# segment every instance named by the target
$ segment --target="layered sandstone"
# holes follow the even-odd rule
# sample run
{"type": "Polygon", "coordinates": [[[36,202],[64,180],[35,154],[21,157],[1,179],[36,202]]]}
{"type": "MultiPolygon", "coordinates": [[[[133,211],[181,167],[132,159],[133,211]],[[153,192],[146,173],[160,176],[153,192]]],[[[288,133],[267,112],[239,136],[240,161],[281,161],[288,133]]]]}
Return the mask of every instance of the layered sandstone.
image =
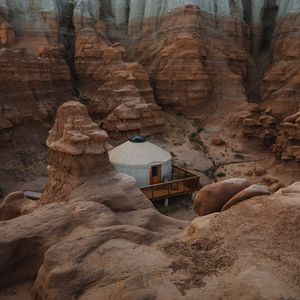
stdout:
{"type": "Polygon", "coordinates": [[[160,108],[155,102],[153,96],[153,91],[150,85],[148,75],[142,66],[137,63],[124,63],[121,67],[111,69],[112,80],[104,84],[98,89],[96,93],[89,102],[89,110],[92,114],[100,123],[102,128],[108,131],[111,137],[119,141],[137,134],[147,137],[152,134],[163,132],[163,121],[160,112],[160,108]]]}
{"type": "Polygon", "coordinates": [[[290,116],[286,117],[281,125],[281,130],[275,145],[274,150],[281,159],[285,161],[293,161],[300,162],[300,112],[298,112],[290,116]]]}
{"type": "MultiPolygon", "coordinates": [[[[185,6],[169,12],[162,17],[157,28],[158,37],[145,30],[140,37],[140,42],[135,50],[141,58],[142,64],[146,66],[152,82],[154,82],[154,89],[157,101],[160,105],[174,107],[177,111],[184,112],[191,117],[213,108],[211,107],[223,103],[240,105],[245,99],[245,92],[242,83],[246,74],[247,50],[244,44],[247,33],[246,27],[236,18],[211,15],[203,11],[196,6],[185,6]]],[[[148,23],[154,22],[150,17],[148,23]]]]}
{"type": "Polygon", "coordinates": [[[259,140],[262,144],[266,146],[270,146],[274,144],[276,140],[278,134],[278,130],[277,126],[276,121],[272,114],[272,110],[269,106],[264,108],[255,104],[250,106],[249,110],[241,114],[242,132],[244,136],[250,139],[255,139],[259,140]]]}
{"type": "Polygon", "coordinates": [[[109,145],[107,144],[108,136],[106,132],[99,129],[97,125],[90,120],[86,107],[78,102],[67,102],[59,108],[54,126],[50,132],[47,141],[47,145],[51,150],[50,159],[48,167],[48,172],[49,182],[39,204],[45,204],[49,202],[53,202],[54,197],[58,201],[62,202],[66,201],[75,188],[82,184],[87,178],[104,171],[109,171],[109,164],[106,158],[109,145]]]}
{"type": "MultiPolygon", "coordinates": [[[[298,86],[300,81],[300,67],[298,62],[300,58],[299,50],[300,18],[299,11],[295,10],[290,11],[286,16],[282,13],[276,24],[272,42],[272,62],[270,67],[264,75],[261,91],[261,96],[263,101],[272,107],[274,115],[281,120],[296,110],[299,104],[300,95],[298,86]]],[[[298,4],[298,10],[300,5],[295,2],[295,8],[298,4]]]]}

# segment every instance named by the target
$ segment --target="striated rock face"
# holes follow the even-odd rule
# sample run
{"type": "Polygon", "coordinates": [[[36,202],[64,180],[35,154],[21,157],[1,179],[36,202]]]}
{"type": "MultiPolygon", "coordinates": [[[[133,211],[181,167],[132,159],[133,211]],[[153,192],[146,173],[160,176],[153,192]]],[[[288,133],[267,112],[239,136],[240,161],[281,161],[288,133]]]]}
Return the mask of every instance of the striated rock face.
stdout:
{"type": "MultiPolygon", "coordinates": [[[[288,115],[294,112],[297,108],[299,104],[300,94],[298,86],[300,82],[300,67],[298,62],[300,57],[298,49],[300,45],[299,37],[300,31],[300,23],[299,4],[296,0],[294,5],[295,9],[290,9],[288,14],[286,16],[282,11],[281,15],[276,24],[272,42],[272,64],[263,77],[263,82],[261,90],[262,98],[263,101],[272,106],[272,110],[275,116],[281,120],[288,115]]],[[[287,8],[289,3],[285,3],[287,8]]],[[[289,7],[294,7],[291,3],[289,7]]]]}
{"type": "Polygon", "coordinates": [[[241,114],[242,132],[245,137],[258,139],[262,144],[266,146],[270,146],[275,143],[278,132],[276,121],[277,120],[273,117],[271,108],[269,107],[264,108],[258,105],[254,104],[248,109],[250,110],[241,114]]]}
{"type": "Polygon", "coordinates": [[[210,184],[203,187],[197,194],[194,201],[194,209],[196,213],[200,216],[202,216],[226,210],[235,205],[245,200],[247,200],[257,196],[267,195],[271,194],[267,187],[261,185],[255,184],[253,185],[248,181],[242,178],[231,178],[219,182],[210,184]]]}
{"type": "Polygon", "coordinates": [[[49,183],[40,201],[43,205],[49,202],[53,202],[54,197],[58,201],[62,202],[67,201],[70,194],[74,189],[80,185],[89,177],[104,171],[108,171],[110,168],[107,158],[108,144],[107,145],[108,136],[106,132],[99,129],[97,125],[90,120],[86,107],[78,102],[71,101],[66,103],[59,108],[54,126],[49,135],[47,142],[47,146],[51,149],[50,160],[48,168],[49,183]]]}
{"type": "Polygon", "coordinates": [[[148,76],[143,67],[137,63],[128,63],[121,66],[123,67],[112,70],[112,81],[107,82],[98,89],[96,94],[91,99],[89,103],[89,110],[101,124],[102,128],[108,131],[111,137],[119,141],[137,134],[147,137],[152,134],[163,132],[163,121],[160,112],[160,108],[155,102],[153,96],[153,91],[150,85],[148,76]]]}
{"type": "MultiPolygon", "coordinates": [[[[0,137],[9,151],[0,149],[1,156],[16,151],[15,156],[21,156],[26,149],[22,132],[37,124],[45,130],[35,140],[41,146],[46,131],[49,127],[58,106],[67,99],[78,99],[89,105],[89,111],[101,127],[108,131],[116,144],[132,134],[150,135],[163,132],[163,123],[157,104],[164,110],[174,110],[189,117],[210,122],[223,122],[242,107],[247,101],[262,102],[264,108],[271,107],[271,111],[254,116],[245,121],[244,132],[246,136],[259,137],[267,145],[272,144],[276,137],[279,125],[286,116],[296,111],[298,105],[299,65],[298,41],[299,29],[299,3],[295,0],[244,1],[196,0],[179,0],[165,1],[150,0],[132,1],[102,0],[59,1],[0,0],[0,68],[0,137]]],[[[0,170],[2,174],[8,174],[7,170],[12,169],[8,164],[0,170]]]]}
{"type": "Polygon", "coordinates": [[[68,68],[62,59],[57,48],[53,49],[45,48],[41,49],[41,55],[43,59],[38,58],[31,55],[26,50],[13,50],[4,48],[0,50],[0,66],[1,70],[0,77],[1,84],[0,91],[0,116],[2,120],[0,127],[0,135],[3,129],[6,130],[26,121],[36,122],[40,121],[41,123],[54,116],[60,97],[64,95],[71,95],[70,77],[68,68]]]}
{"type": "Polygon", "coordinates": [[[279,135],[276,141],[274,148],[275,153],[284,161],[293,161],[300,162],[300,147],[299,143],[300,139],[300,110],[298,112],[290,116],[286,117],[281,125],[281,130],[279,135]]]}
{"type": "MultiPolygon", "coordinates": [[[[151,80],[154,84],[154,88],[157,101],[163,106],[170,106],[191,116],[209,109],[218,102],[226,101],[232,105],[240,105],[245,99],[245,92],[242,84],[243,78],[246,74],[247,52],[244,44],[247,28],[237,19],[229,17],[215,16],[205,13],[196,6],[183,6],[166,14],[162,17],[157,28],[158,36],[146,30],[142,34],[136,51],[141,58],[141,62],[145,65],[150,75],[151,80]]],[[[156,22],[149,18],[147,22],[156,22]]]]}
{"type": "Polygon", "coordinates": [[[144,68],[136,62],[128,63],[124,63],[125,55],[125,48],[118,43],[112,44],[107,37],[106,26],[103,22],[86,22],[75,15],[75,21],[77,33],[75,48],[75,61],[76,75],[79,80],[82,94],[87,98],[90,98],[89,105],[91,114],[95,115],[102,127],[109,132],[112,138],[119,141],[136,133],[145,136],[162,132],[162,121],[160,113],[160,108],[155,104],[152,87],[150,86],[149,77],[144,68]],[[94,88],[98,86],[97,90],[94,88]]]}

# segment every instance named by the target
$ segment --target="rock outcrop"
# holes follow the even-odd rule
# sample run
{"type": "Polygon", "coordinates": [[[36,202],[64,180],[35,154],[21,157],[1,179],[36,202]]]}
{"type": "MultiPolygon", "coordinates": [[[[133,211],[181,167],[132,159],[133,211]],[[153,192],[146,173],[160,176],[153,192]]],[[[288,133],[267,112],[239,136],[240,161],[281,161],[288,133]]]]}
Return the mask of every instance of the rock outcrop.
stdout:
{"type": "Polygon", "coordinates": [[[274,144],[276,140],[278,133],[278,126],[276,120],[272,114],[272,109],[269,107],[264,108],[256,104],[252,104],[248,111],[244,112],[241,117],[242,129],[242,133],[245,137],[257,140],[264,145],[268,147],[274,144]]]}
{"type": "MultiPolygon", "coordinates": [[[[162,132],[162,120],[157,106],[153,105],[153,101],[164,109],[170,108],[189,117],[219,122],[245,104],[247,99],[256,102],[261,101],[272,108],[272,115],[278,125],[285,116],[294,112],[298,104],[299,69],[297,48],[299,27],[299,6],[296,0],[278,1],[231,1],[205,0],[157,1],[143,0],[139,1],[93,0],[70,1],[62,0],[54,1],[2,0],[0,4],[0,45],[1,51],[0,138],[11,153],[15,147],[7,144],[21,138],[16,156],[24,151],[21,128],[28,130],[32,124],[38,123],[41,128],[49,127],[58,106],[66,99],[80,99],[94,106],[94,99],[111,101],[113,97],[101,98],[98,94],[115,88],[115,73],[129,72],[128,85],[124,90],[127,100],[135,89],[135,104],[130,106],[136,116],[132,119],[125,119],[118,116],[126,114],[128,104],[120,103],[117,111],[103,116],[105,128],[117,142],[120,138],[135,132],[146,135],[162,132]],[[136,96],[142,99],[138,103],[136,96]]],[[[263,127],[263,140],[273,140],[263,127]]],[[[38,139],[40,144],[45,137],[45,129],[38,139]]],[[[7,150],[1,150],[0,154],[6,155],[7,150]]],[[[264,123],[274,122],[268,118],[264,123]]],[[[1,171],[7,174],[6,167],[1,171]]]]}
{"type": "Polygon", "coordinates": [[[209,214],[215,212],[219,212],[225,204],[227,202],[235,195],[251,185],[250,181],[240,178],[232,178],[216,183],[211,184],[205,186],[198,192],[194,201],[194,209],[197,214],[201,216],[209,214]]]}
{"type": "Polygon", "coordinates": [[[89,103],[89,110],[94,117],[98,120],[102,128],[108,131],[111,137],[119,141],[137,134],[147,137],[152,134],[163,132],[163,121],[160,112],[160,108],[155,102],[153,96],[153,91],[150,85],[148,75],[142,66],[137,63],[128,63],[121,66],[123,67],[114,68],[111,73],[112,75],[112,81],[107,82],[98,89],[96,94],[91,99],[89,103]]]}
{"type": "Polygon", "coordinates": [[[299,51],[297,51],[300,42],[298,37],[300,30],[299,5],[296,0],[293,4],[284,3],[281,1],[279,9],[284,5],[290,8],[286,16],[284,12],[279,10],[279,17],[275,29],[272,42],[272,64],[263,77],[263,82],[261,90],[262,100],[263,101],[272,107],[272,112],[280,121],[285,117],[296,111],[299,105],[300,97],[298,86],[300,81],[300,67],[298,62],[300,57],[299,51]]]}
{"type": "Polygon", "coordinates": [[[300,162],[300,148],[299,144],[300,138],[300,111],[290,116],[286,117],[281,125],[281,130],[279,135],[276,141],[274,148],[275,153],[284,161],[293,161],[300,162]]]}
{"type": "MultiPolygon", "coordinates": [[[[207,278],[204,267],[199,269],[190,275],[187,285],[194,279],[201,279],[206,283],[201,290],[201,297],[215,299],[223,297],[225,289],[228,293],[228,298],[253,299],[259,294],[261,298],[272,299],[280,297],[279,294],[298,298],[299,289],[294,287],[298,285],[299,277],[290,277],[299,272],[299,242],[295,242],[300,238],[298,229],[300,225],[299,212],[299,200],[297,199],[299,191],[299,183],[295,183],[290,188],[280,190],[275,195],[255,197],[234,206],[223,212],[196,218],[186,230],[185,239],[190,242],[190,247],[182,247],[181,255],[177,260],[180,267],[179,272],[195,266],[195,262],[202,256],[191,255],[184,265],[179,264],[180,260],[188,258],[188,249],[192,248],[206,256],[203,266],[207,260],[210,266],[214,266],[211,259],[212,253],[219,254],[219,265],[227,266],[225,270],[219,270],[217,274],[207,278]],[[285,259],[285,253],[289,253],[289,259],[285,259]],[[234,262],[230,259],[234,258],[234,262]]],[[[187,292],[186,297],[193,295],[192,290],[187,292]]]]}
{"type": "Polygon", "coordinates": [[[255,184],[253,185],[248,181],[244,179],[240,178],[231,178],[219,182],[210,184],[203,187],[197,194],[194,201],[194,210],[199,216],[203,216],[217,212],[223,211],[245,200],[250,199],[257,196],[267,195],[271,194],[268,188],[262,185],[255,184]]]}
{"type": "Polygon", "coordinates": [[[20,192],[15,192],[11,193],[6,197],[3,200],[0,204],[0,221],[3,221],[15,218],[24,214],[31,213],[29,212],[33,211],[36,206],[36,202],[25,197],[23,192],[19,191],[20,192]]]}

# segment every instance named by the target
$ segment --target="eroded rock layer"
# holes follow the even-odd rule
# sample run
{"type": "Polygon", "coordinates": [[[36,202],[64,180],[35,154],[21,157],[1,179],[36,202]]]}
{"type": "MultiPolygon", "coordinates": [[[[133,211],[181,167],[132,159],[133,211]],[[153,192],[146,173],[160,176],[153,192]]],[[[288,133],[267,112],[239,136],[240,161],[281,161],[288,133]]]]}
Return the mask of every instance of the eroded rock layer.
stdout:
{"type": "MultiPolygon", "coordinates": [[[[274,142],[280,124],[284,117],[296,112],[299,102],[299,13],[300,9],[298,0],[237,1],[203,0],[175,0],[169,1],[143,0],[120,1],[114,0],[42,1],[0,0],[0,62],[1,66],[0,83],[0,138],[11,153],[18,148],[14,157],[25,151],[23,132],[33,126],[44,129],[42,136],[53,121],[54,112],[60,103],[68,99],[78,99],[88,104],[93,117],[106,129],[117,142],[135,133],[147,135],[163,132],[163,124],[158,105],[165,109],[172,108],[180,114],[210,122],[221,122],[245,104],[246,100],[263,103],[263,108],[271,106],[271,112],[261,116],[251,116],[247,126],[248,134],[262,138],[268,145],[274,142]],[[19,139],[18,147],[13,144],[19,139]],[[276,127],[275,134],[269,134],[276,127]],[[112,94],[106,95],[111,88],[112,94]],[[107,108],[107,103],[113,103],[107,108]]],[[[5,175],[10,166],[4,166],[1,171],[5,175]]],[[[0,154],[9,157],[5,149],[0,154]]]]}

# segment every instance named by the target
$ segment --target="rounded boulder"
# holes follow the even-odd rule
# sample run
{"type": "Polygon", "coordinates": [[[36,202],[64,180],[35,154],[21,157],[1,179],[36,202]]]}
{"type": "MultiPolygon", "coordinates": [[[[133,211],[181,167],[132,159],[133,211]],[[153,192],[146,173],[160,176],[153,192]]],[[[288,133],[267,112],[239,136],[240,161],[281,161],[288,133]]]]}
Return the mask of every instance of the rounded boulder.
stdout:
{"type": "Polygon", "coordinates": [[[221,211],[222,207],[235,195],[244,189],[250,186],[252,184],[248,180],[240,178],[232,178],[226,180],[208,185],[202,188],[197,194],[195,198],[194,205],[194,210],[199,216],[203,216],[212,213],[221,211]]]}
{"type": "Polygon", "coordinates": [[[271,194],[267,187],[266,187],[262,185],[258,185],[254,184],[256,185],[251,185],[251,186],[241,191],[230,199],[223,207],[221,211],[223,211],[238,203],[248,199],[252,198],[256,196],[269,195],[271,194]]]}

